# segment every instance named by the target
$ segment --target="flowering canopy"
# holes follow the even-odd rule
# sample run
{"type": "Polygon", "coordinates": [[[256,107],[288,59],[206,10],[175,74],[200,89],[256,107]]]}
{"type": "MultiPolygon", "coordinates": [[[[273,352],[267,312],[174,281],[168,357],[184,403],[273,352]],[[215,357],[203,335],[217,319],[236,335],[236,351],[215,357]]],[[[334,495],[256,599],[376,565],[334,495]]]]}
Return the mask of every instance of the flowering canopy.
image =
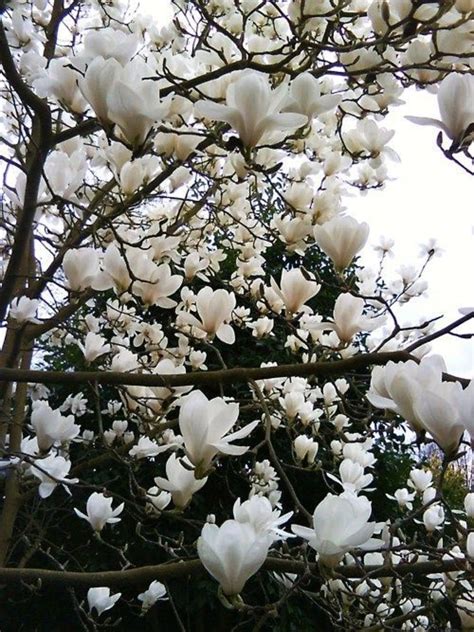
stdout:
{"type": "Polygon", "coordinates": [[[473,628],[472,578],[474,498],[462,467],[474,436],[474,384],[451,373],[429,345],[443,335],[471,336],[456,329],[474,317],[474,310],[463,307],[456,322],[441,325],[420,298],[428,295],[424,272],[441,248],[426,238],[420,262],[391,266],[393,241],[387,236],[375,248],[376,264],[367,263],[373,236],[351,207],[351,197],[388,186],[395,134],[383,121],[402,102],[407,86],[437,92],[441,120],[410,116],[417,123],[438,125],[440,153],[466,176],[472,173],[473,107],[472,1],[422,2],[367,0],[171,0],[171,19],[144,13],[143,4],[121,0],[5,0],[0,3],[0,171],[3,187],[0,208],[0,315],[2,331],[0,358],[0,475],[4,484],[0,506],[0,619],[15,629],[37,629],[39,620],[52,629],[152,626],[156,610],[165,629],[201,629],[195,613],[213,617],[221,629],[292,629],[289,618],[327,629],[469,630],[473,628]],[[407,322],[403,308],[408,302],[427,312],[407,322]],[[48,605],[48,584],[66,597],[48,605]]]}

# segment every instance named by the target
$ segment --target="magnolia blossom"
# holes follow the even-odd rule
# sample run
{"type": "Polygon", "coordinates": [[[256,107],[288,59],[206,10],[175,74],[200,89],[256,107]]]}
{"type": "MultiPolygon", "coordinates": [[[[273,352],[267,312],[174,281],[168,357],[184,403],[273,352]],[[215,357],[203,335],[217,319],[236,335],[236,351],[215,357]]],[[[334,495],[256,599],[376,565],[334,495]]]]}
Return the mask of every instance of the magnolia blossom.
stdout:
{"type": "Polygon", "coordinates": [[[44,499],[50,496],[58,484],[65,482],[71,484],[77,483],[79,479],[68,479],[67,476],[71,468],[71,461],[67,460],[64,457],[51,454],[45,458],[38,459],[31,466],[31,473],[40,480],[40,484],[38,490],[40,497],[44,499]]]}
{"type": "Polygon", "coordinates": [[[39,303],[39,299],[31,299],[25,296],[15,298],[11,303],[9,311],[9,317],[20,323],[30,322],[35,323],[40,322],[35,318],[39,303]]]}
{"type": "Polygon", "coordinates": [[[252,331],[252,336],[260,339],[270,334],[272,330],[274,325],[274,321],[265,316],[258,319],[254,322],[249,323],[248,326],[252,331]]]}
{"type": "Polygon", "coordinates": [[[423,522],[425,527],[428,532],[433,532],[443,524],[445,517],[444,511],[442,506],[438,504],[434,504],[429,507],[423,514],[423,522]]]}
{"type": "Polygon", "coordinates": [[[132,146],[140,146],[145,140],[152,126],[167,113],[168,106],[159,101],[157,88],[155,82],[144,79],[151,76],[153,71],[140,58],[135,58],[123,67],[115,58],[105,59],[99,56],[94,59],[89,65],[84,76],[78,79],[79,88],[103,125],[108,126],[113,123],[117,125],[125,141],[132,146]]]}
{"type": "Polygon", "coordinates": [[[472,128],[474,124],[474,76],[471,74],[449,73],[440,84],[437,97],[441,120],[425,117],[409,116],[405,117],[413,122],[423,125],[431,125],[442,129],[453,142],[454,147],[460,147],[464,145],[469,145],[474,137],[474,132],[472,128]]]}
{"type": "Polygon", "coordinates": [[[464,506],[467,517],[472,518],[474,518],[474,492],[467,493],[464,499],[464,506]]]}
{"type": "Polygon", "coordinates": [[[108,27],[95,30],[89,30],[85,35],[83,44],[84,48],[83,54],[89,58],[93,59],[100,56],[106,58],[115,58],[121,65],[125,65],[134,55],[139,44],[139,41],[135,33],[124,32],[117,28],[108,27]]]}
{"type": "Polygon", "coordinates": [[[370,318],[363,315],[364,307],[364,300],[349,293],[341,293],[336,300],[333,313],[333,323],[323,323],[319,326],[323,329],[333,329],[336,333],[340,341],[344,343],[349,343],[356,334],[362,331],[372,331],[381,325],[383,321],[383,317],[377,318],[370,318]]]}
{"type": "Polygon", "coordinates": [[[206,569],[219,583],[224,594],[231,596],[239,594],[249,578],[257,572],[264,562],[273,539],[272,535],[263,531],[259,532],[248,522],[240,522],[236,520],[227,520],[219,527],[214,524],[205,523],[197,543],[197,547],[199,558],[206,569]]]}
{"type": "MultiPolygon", "coordinates": [[[[160,412],[166,404],[172,397],[189,392],[193,388],[190,386],[176,387],[172,388],[164,386],[154,386],[149,388],[152,398],[146,403],[156,412],[160,412]]],[[[184,365],[176,366],[174,362],[170,359],[166,358],[157,363],[153,370],[153,374],[157,375],[180,374],[186,374],[186,369],[184,365]]]]}
{"type": "Polygon", "coordinates": [[[416,493],[410,493],[407,488],[400,488],[395,491],[393,497],[387,494],[387,497],[396,500],[400,508],[406,508],[411,511],[413,508],[413,501],[416,493]]]}
{"type": "Polygon", "coordinates": [[[415,431],[419,432],[423,428],[413,408],[417,393],[422,393],[426,389],[437,389],[441,382],[442,373],[446,368],[444,362],[440,356],[428,356],[423,358],[419,364],[411,360],[404,363],[389,362],[385,367],[373,367],[370,388],[367,394],[367,399],[375,406],[382,409],[386,408],[403,416],[415,431]]]}
{"type": "Polygon", "coordinates": [[[335,480],[348,492],[357,493],[364,488],[371,484],[373,477],[371,474],[364,474],[364,467],[360,464],[351,460],[351,459],[346,458],[340,463],[339,470],[340,480],[328,473],[329,477],[335,480]]]}
{"type": "Polygon", "coordinates": [[[168,309],[176,306],[176,302],[168,297],[177,291],[182,284],[183,278],[179,275],[173,275],[169,264],[165,263],[157,266],[145,253],[140,253],[140,255],[134,258],[133,265],[133,270],[134,274],[138,280],[134,281],[132,287],[133,293],[139,296],[146,305],[156,305],[160,307],[168,309]]]}
{"type": "Polygon", "coordinates": [[[160,445],[155,441],[151,439],[147,436],[141,436],[137,444],[130,449],[129,454],[132,458],[138,459],[149,458],[154,457],[163,452],[167,451],[170,447],[168,444],[160,445]]]}
{"type": "Polygon", "coordinates": [[[93,587],[88,590],[87,599],[90,612],[94,609],[96,610],[98,617],[104,612],[112,608],[121,596],[121,593],[117,593],[113,595],[110,594],[110,588],[106,587],[93,587]]]}
{"type": "Polygon", "coordinates": [[[63,266],[64,272],[69,288],[74,291],[81,291],[92,286],[94,279],[99,273],[99,256],[97,251],[93,248],[82,248],[80,249],[69,249],[66,253],[63,260],[63,266]]]}
{"type": "Polygon", "coordinates": [[[180,312],[179,315],[181,322],[191,325],[193,334],[199,338],[204,338],[208,336],[212,338],[216,336],[225,343],[232,344],[235,342],[235,333],[231,326],[226,322],[231,319],[236,303],[235,295],[223,289],[213,290],[209,287],[205,287],[198,292],[196,300],[196,307],[200,320],[191,314],[186,312],[180,312]]]}
{"type": "Polygon", "coordinates": [[[154,486],[147,490],[146,496],[147,504],[146,509],[149,511],[154,511],[158,513],[158,514],[162,511],[168,506],[171,501],[171,495],[170,492],[160,491],[158,487],[154,486]]]}
{"type": "Polygon", "coordinates": [[[284,130],[292,131],[305,125],[308,120],[305,115],[294,113],[281,113],[288,95],[287,85],[283,83],[273,91],[265,75],[254,72],[246,72],[241,75],[239,79],[228,86],[226,96],[226,105],[216,103],[209,101],[200,101],[195,104],[195,108],[198,114],[214,120],[224,121],[236,130],[243,144],[248,147],[254,147],[269,138],[270,134],[284,130]]]}
{"type": "Polygon", "coordinates": [[[283,515],[279,509],[274,509],[270,501],[266,497],[256,495],[241,503],[240,498],[235,501],[233,508],[234,519],[242,523],[247,523],[253,526],[257,533],[264,533],[272,535],[274,540],[281,539],[285,539],[292,536],[278,527],[289,520],[294,512],[289,512],[283,515]]]}
{"type": "Polygon", "coordinates": [[[431,486],[433,478],[432,472],[428,470],[413,469],[410,472],[408,483],[408,485],[414,489],[419,492],[423,492],[431,486]]]}
{"type": "Polygon", "coordinates": [[[167,478],[157,477],[154,480],[155,484],[160,488],[171,493],[173,502],[178,508],[183,509],[188,505],[191,500],[193,494],[203,487],[207,481],[207,477],[196,479],[194,473],[191,463],[185,458],[181,459],[172,453],[168,459],[166,465],[166,472],[167,478]]]}
{"type": "Polygon", "coordinates": [[[140,594],[136,597],[142,602],[142,611],[146,612],[159,600],[164,600],[168,599],[167,594],[166,588],[162,583],[157,580],[153,580],[150,584],[147,590],[140,594]]]}
{"type": "Polygon", "coordinates": [[[471,429],[474,406],[474,392],[473,381],[464,391],[459,383],[441,382],[444,363],[436,357],[426,357],[418,364],[411,361],[404,363],[388,363],[384,369],[374,369],[371,382],[371,387],[367,395],[370,402],[379,407],[387,408],[402,415],[417,432],[428,431],[444,452],[450,457],[455,454],[465,429],[471,429]]]}
{"type": "Polygon", "coordinates": [[[367,550],[380,547],[381,542],[371,537],[376,529],[376,522],[368,522],[371,512],[371,502],[366,498],[345,492],[339,496],[328,494],[315,509],[313,516],[313,529],[298,525],[292,525],[292,529],[295,534],[307,540],[310,546],[318,552],[320,561],[330,567],[335,567],[346,553],[354,548],[361,548],[367,550]]]}
{"type": "MultiPolygon", "coordinates": [[[[422,427],[428,431],[439,446],[448,456],[454,456],[457,450],[465,429],[459,417],[459,414],[455,406],[456,398],[450,397],[443,397],[444,387],[439,395],[437,392],[426,390],[419,393],[414,404],[414,411],[416,416],[422,427]]],[[[454,391],[460,391],[463,389],[459,388],[454,391]]],[[[456,386],[455,383],[449,386],[456,386]]]]}
{"type": "Polygon", "coordinates": [[[290,270],[282,269],[280,284],[280,288],[276,283],[272,277],[271,282],[271,287],[284,304],[286,311],[289,315],[294,315],[301,311],[305,303],[319,292],[321,286],[314,280],[310,278],[310,275],[301,268],[295,268],[290,270]]]}
{"type": "Polygon", "coordinates": [[[309,464],[315,463],[314,462],[320,445],[311,438],[304,435],[300,435],[294,440],[293,444],[296,456],[299,461],[306,459],[309,464]]]}
{"type": "Polygon", "coordinates": [[[201,471],[205,472],[209,467],[213,459],[217,454],[242,455],[248,450],[248,446],[237,446],[232,444],[233,441],[246,437],[259,424],[258,420],[248,424],[239,430],[231,434],[227,434],[236,423],[239,413],[239,405],[225,402],[222,398],[218,397],[210,400],[200,391],[194,391],[183,400],[180,408],[179,421],[180,430],[183,437],[185,450],[190,461],[201,471]]]}
{"type": "Polygon", "coordinates": [[[334,109],[341,101],[341,95],[325,94],[321,94],[322,83],[309,72],[300,74],[291,82],[290,89],[290,94],[283,109],[284,112],[296,112],[305,115],[310,119],[323,113],[334,109]]]}
{"type": "Polygon", "coordinates": [[[343,270],[349,266],[355,256],[364,246],[367,241],[369,232],[369,228],[368,224],[364,222],[360,223],[352,217],[346,216],[337,216],[322,225],[317,225],[314,229],[314,233],[315,241],[324,252],[329,256],[337,270],[343,270]]]}
{"type": "Polygon", "coordinates": [[[87,362],[92,362],[99,357],[110,352],[111,347],[102,336],[93,332],[88,332],[85,339],[84,344],[78,341],[77,344],[81,350],[87,362]]]}
{"type": "Polygon", "coordinates": [[[78,436],[80,430],[80,426],[75,424],[75,419],[73,415],[65,416],[61,415],[60,410],[53,410],[45,401],[38,401],[33,404],[33,409],[31,415],[31,424],[36,434],[39,450],[47,451],[55,443],[62,444],[71,441],[78,436]]]}
{"type": "Polygon", "coordinates": [[[74,508],[76,515],[88,521],[95,532],[99,532],[104,528],[106,524],[113,524],[119,522],[121,519],[117,517],[121,514],[124,508],[124,502],[114,509],[112,509],[113,499],[101,493],[94,492],[88,498],[86,506],[86,514],[82,513],[78,509],[74,508]]]}
{"type": "Polygon", "coordinates": [[[41,73],[42,76],[36,80],[35,87],[39,95],[43,97],[52,96],[69,109],[77,113],[82,114],[87,106],[86,102],[79,91],[77,83],[78,73],[71,66],[71,61],[66,57],[61,57],[56,59],[51,59],[46,70],[41,73]]]}

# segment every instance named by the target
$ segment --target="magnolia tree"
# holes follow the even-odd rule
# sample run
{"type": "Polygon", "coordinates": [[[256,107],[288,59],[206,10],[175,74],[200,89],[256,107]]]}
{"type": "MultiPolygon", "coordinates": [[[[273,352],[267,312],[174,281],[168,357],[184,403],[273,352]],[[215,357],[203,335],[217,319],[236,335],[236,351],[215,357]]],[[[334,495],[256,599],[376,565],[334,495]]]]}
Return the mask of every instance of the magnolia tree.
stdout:
{"type": "Polygon", "coordinates": [[[172,17],[167,24],[125,0],[1,0],[0,25],[2,180],[0,317],[2,321],[0,450],[3,488],[0,521],[1,629],[158,629],[205,630],[205,615],[221,630],[462,630],[474,629],[472,585],[474,494],[466,489],[457,505],[450,498],[445,484],[474,436],[474,384],[451,374],[429,344],[473,317],[473,309],[463,307],[459,319],[442,328],[422,315],[410,326],[401,325],[398,307],[427,291],[422,274],[439,249],[428,240],[421,260],[394,273],[385,265],[393,244],[389,238],[377,245],[378,265],[365,268],[355,259],[369,238],[369,226],[351,217],[349,195],[383,187],[395,155],[383,119],[410,85],[437,93],[440,120],[412,117],[413,123],[433,125],[433,144],[465,172],[473,172],[469,146],[474,135],[473,0],[434,2],[347,0],[174,0],[172,17]],[[425,459],[429,445],[435,445],[438,458],[425,459]],[[388,462],[395,463],[396,477],[386,476],[388,462]]]}

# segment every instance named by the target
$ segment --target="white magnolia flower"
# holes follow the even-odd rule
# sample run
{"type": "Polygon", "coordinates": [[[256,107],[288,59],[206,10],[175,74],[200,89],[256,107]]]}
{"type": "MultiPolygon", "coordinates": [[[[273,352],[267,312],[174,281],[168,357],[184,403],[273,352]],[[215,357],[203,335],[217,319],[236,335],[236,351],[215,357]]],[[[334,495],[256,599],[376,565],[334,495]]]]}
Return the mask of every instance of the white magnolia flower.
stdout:
{"type": "MultiPolygon", "coordinates": [[[[173,396],[177,396],[189,392],[192,388],[192,386],[175,387],[155,386],[149,388],[152,398],[146,403],[156,412],[160,412],[166,404],[173,396]]],[[[176,366],[172,359],[166,358],[157,363],[157,364],[153,369],[153,374],[158,375],[181,374],[186,374],[186,369],[183,364],[176,366]]]]}
{"type": "Polygon", "coordinates": [[[279,528],[280,526],[289,520],[294,512],[288,512],[282,516],[280,509],[274,509],[269,499],[264,496],[255,495],[242,503],[239,497],[235,502],[233,508],[234,519],[242,523],[247,523],[253,526],[257,533],[270,534],[274,540],[285,539],[293,536],[279,528]]]}
{"type": "Polygon", "coordinates": [[[117,517],[121,514],[124,508],[124,502],[114,509],[112,509],[113,499],[101,493],[94,492],[88,498],[86,506],[86,514],[82,513],[78,509],[74,508],[76,515],[88,521],[95,532],[99,532],[104,528],[106,524],[113,524],[119,522],[121,519],[117,517]]]}
{"type": "Polygon", "coordinates": [[[362,249],[367,241],[369,232],[369,228],[368,224],[364,222],[360,223],[352,217],[346,216],[337,216],[322,225],[315,226],[314,231],[314,238],[319,247],[330,257],[336,269],[341,271],[348,267],[357,253],[362,249]]]}
{"type": "Polygon", "coordinates": [[[413,469],[410,472],[408,483],[408,485],[414,489],[419,492],[424,492],[427,488],[431,486],[433,478],[432,472],[428,470],[413,469]]]}
{"type": "Polygon", "coordinates": [[[27,322],[36,323],[40,322],[35,318],[39,303],[39,299],[31,299],[25,296],[14,298],[10,305],[9,314],[10,318],[14,319],[19,323],[23,323],[27,322]]]}
{"type": "Polygon", "coordinates": [[[436,392],[428,390],[419,393],[414,404],[414,412],[418,421],[424,429],[428,431],[439,446],[447,456],[455,456],[465,429],[455,405],[458,399],[456,396],[462,390],[459,384],[449,384],[443,383],[439,386],[450,387],[454,387],[459,386],[459,388],[449,389],[447,394],[445,388],[441,388],[436,392]]]}
{"type": "Polygon", "coordinates": [[[336,566],[342,558],[344,554],[354,548],[360,548],[367,550],[380,547],[381,542],[372,538],[376,526],[376,522],[368,522],[371,512],[371,502],[366,498],[345,492],[339,496],[328,494],[315,509],[313,516],[313,529],[298,525],[293,525],[292,529],[295,534],[307,540],[310,546],[318,552],[320,560],[326,565],[332,567],[336,566]]]}
{"type": "Polygon", "coordinates": [[[464,499],[464,506],[467,517],[472,518],[474,518],[474,492],[467,493],[464,499]]]}
{"type": "Polygon", "coordinates": [[[464,391],[458,383],[442,382],[442,371],[445,365],[440,358],[435,357],[424,357],[419,364],[413,361],[402,363],[388,363],[384,368],[376,367],[372,373],[371,386],[367,396],[370,402],[378,407],[387,408],[402,415],[416,432],[427,431],[447,455],[453,455],[456,451],[465,429],[469,429],[474,409],[474,388],[471,383],[464,391]]]}
{"type": "Polygon", "coordinates": [[[108,246],[103,258],[103,271],[96,280],[94,284],[94,289],[102,289],[95,286],[99,278],[105,285],[109,284],[115,287],[116,293],[121,294],[128,290],[131,284],[131,279],[129,269],[134,266],[129,260],[129,256],[132,252],[132,249],[126,250],[123,255],[116,245],[113,243],[108,246]]]}
{"type": "Polygon", "coordinates": [[[272,277],[271,282],[271,287],[284,304],[286,311],[288,315],[294,315],[301,311],[305,303],[319,292],[321,287],[309,274],[298,268],[289,270],[283,269],[281,275],[280,288],[272,277]]]}
{"type": "Polygon", "coordinates": [[[79,88],[86,99],[103,125],[109,126],[114,122],[118,127],[123,137],[128,144],[135,147],[142,145],[155,122],[165,116],[169,107],[160,102],[156,82],[144,79],[151,76],[153,72],[140,58],[135,58],[123,66],[114,58],[105,59],[99,56],[90,63],[84,76],[78,79],[79,88]]]}
{"type": "Polygon", "coordinates": [[[413,508],[413,502],[415,495],[414,491],[411,494],[407,488],[398,488],[394,493],[393,497],[389,495],[386,497],[392,498],[397,501],[400,508],[406,508],[411,511],[413,508]]]}
{"type": "Polygon", "coordinates": [[[85,149],[82,147],[70,155],[62,151],[54,151],[49,154],[44,167],[44,172],[50,192],[58,196],[68,199],[75,199],[75,194],[77,190],[83,183],[87,168],[87,163],[85,149]]]}
{"type": "Polygon", "coordinates": [[[466,541],[466,551],[468,558],[469,558],[474,561],[474,532],[471,531],[467,536],[466,541]]]}
{"type": "Polygon", "coordinates": [[[248,446],[236,446],[231,442],[246,437],[259,424],[258,420],[248,424],[239,430],[231,434],[227,434],[233,427],[238,419],[239,411],[239,404],[227,403],[219,397],[210,400],[200,391],[194,391],[184,399],[180,407],[179,420],[179,426],[184,442],[185,451],[190,461],[200,470],[204,472],[208,469],[214,457],[218,454],[242,455],[248,450],[248,446]]]}
{"type": "Polygon", "coordinates": [[[459,147],[470,144],[474,137],[474,131],[472,127],[474,123],[474,76],[471,74],[449,73],[440,84],[437,97],[441,120],[425,117],[409,116],[405,117],[413,122],[423,125],[431,125],[442,129],[453,142],[454,147],[459,147]]]}
{"type": "Polygon", "coordinates": [[[257,532],[250,523],[233,520],[227,520],[219,527],[214,524],[206,523],[198,540],[197,547],[199,557],[205,568],[219,583],[224,594],[231,596],[239,594],[242,590],[247,580],[258,571],[264,562],[273,539],[273,535],[263,532],[257,532]]]}
{"type": "Polygon", "coordinates": [[[235,333],[231,326],[227,324],[231,319],[236,303],[235,295],[223,289],[213,290],[209,287],[205,287],[198,292],[196,300],[196,307],[200,320],[191,314],[184,312],[179,312],[179,318],[181,322],[191,325],[193,335],[199,338],[211,337],[211,339],[215,336],[227,344],[233,344],[235,340],[235,333]]]}
{"type": "Polygon", "coordinates": [[[188,505],[191,500],[193,494],[203,487],[207,481],[207,477],[196,479],[194,473],[191,463],[186,458],[180,459],[173,453],[168,459],[166,465],[166,472],[167,478],[157,477],[153,480],[160,489],[170,492],[174,503],[178,508],[183,509],[188,505]]]}
{"type": "Polygon", "coordinates": [[[368,332],[374,330],[382,324],[384,318],[371,318],[363,314],[364,308],[364,300],[351,294],[346,292],[339,295],[335,303],[333,314],[333,323],[324,322],[320,324],[321,329],[333,329],[336,333],[340,341],[344,343],[349,343],[356,334],[362,331],[368,332]]]}
{"type": "Polygon", "coordinates": [[[194,105],[198,114],[207,118],[225,122],[235,129],[243,143],[247,147],[253,147],[268,140],[272,133],[284,130],[292,131],[305,125],[308,120],[305,115],[294,113],[280,113],[288,96],[288,88],[284,83],[274,90],[271,89],[268,79],[265,75],[254,72],[246,72],[241,75],[239,79],[228,86],[226,96],[226,105],[201,100],[194,105]]]}
{"type": "Polygon", "coordinates": [[[79,479],[68,479],[67,476],[71,467],[71,461],[66,460],[64,457],[51,454],[45,458],[38,459],[31,466],[31,473],[40,480],[38,491],[41,498],[46,498],[50,496],[58,484],[65,482],[70,484],[77,483],[79,479]]]}
{"type": "Polygon", "coordinates": [[[328,475],[338,482],[343,487],[345,491],[357,494],[361,490],[371,484],[373,480],[373,475],[364,473],[364,467],[359,463],[355,462],[348,458],[346,458],[339,464],[339,472],[340,480],[330,474],[328,475]]]}
{"type": "Polygon", "coordinates": [[[428,532],[433,532],[443,524],[445,517],[444,511],[442,506],[438,504],[434,504],[429,507],[423,514],[423,522],[425,527],[428,532]]]}
{"type": "Polygon", "coordinates": [[[137,444],[130,449],[129,454],[132,458],[138,459],[149,458],[154,457],[161,453],[166,451],[170,448],[170,444],[160,445],[155,441],[151,439],[147,436],[141,436],[137,444]]]}
{"type": "Polygon", "coordinates": [[[341,95],[325,94],[321,94],[322,83],[309,72],[305,72],[297,76],[290,84],[290,94],[285,103],[283,110],[285,112],[296,112],[304,115],[311,119],[323,113],[335,109],[341,100],[341,95]]]}
{"type": "Polygon", "coordinates": [[[69,249],[66,253],[63,260],[63,266],[64,272],[69,288],[74,291],[81,291],[92,286],[94,279],[100,273],[99,264],[99,253],[93,248],[83,248],[81,249],[69,249]]]}
{"type": "Polygon", "coordinates": [[[306,459],[309,464],[315,463],[314,462],[320,445],[311,438],[304,435],[299,435],[294,441],[293,443],[296,456],[299,461],[306,459]]]}
{"type": "Polygon", "coordinates": [[[142,610],[146,612],[159,600],[164,600],[168,599],[167,594],[166,588],[162,583],[157,580],[153,580],[150,584],[147,590],[140,594],[136,597],[142,602],[142,610]]]}
{"type": "Polygon", "coordinates": [[[441,383],[442,372],[446,370],[444,362],[440,356],[428,356],[423,358],[419,364],[414,361],[401,362],[397,363],[389,362],[385,367],[373,367],[370,388],[367,394],[367,398],[375,407],[390,410],[403,416],[416,432],[420,431],[422,427],[414,411],[414,404],[418,393],[423,393],[425,389],[436,390],[441,383]]]}
{"type": "Polygon", "coordinates": [[[132,288],[133,293],[139,296],[146,305],[156,305],[160,307],[168,309],[176,306],[176,301],[168,297],[177,291],[182,284],[183,278],[179,275],[173,275],[170,266],[166,263],[157,265],[148,257],[146,253],[141,252],[133,260],[132,268],[134,274],[138,280],[134,281],[132,288]]]}
{"type": "Polygon", "coordinates": [[[260,339],[270,334],[272,330],[274,325],[274,321],[265,316],[258,319],[254,322],[248,323],[248,327],[252,330],[252,336],[260,339]]]}
{"type": "Polygon", "coordinates": [[[106,587],[93,587],[88,590],[87,599],[90,611],[95,610],[99,616],[104,612],[112,608],[121,596],[121,593],[117,593],[113,595],[110,594],[110,588],[106,587]]]}
{"type": "Polygon", "coordinates": [[[105,59],[114,58],[124,67],[134,55],[140,43],[135,33],[128,33],[112,27],[108,27],[95,30],[89,30],[85,35],[83,43],[84,48],[83,55],[88,58],[93,59],[101,56],[105,59]]]}
{"type": "Polygon", "coordinates": [[[31,424],[36,434],[39,449],[46,452],[54,443],[63,444],[72,440],[77,437],[80,431],[80,426],[75,424],[75,419],[73,415],[66,416],[62,416],[60,410],[53,410],[45,401],[38,401],[33,404],[33,408],[31,416],[31,424]]]}
{"type": "Polygon", "coordinates": [[[171,501],[171,495],[169,492],[161,491],[158,487],[154,486],[147,490],[146,499],[148,503],[146,507],[147,511],[155,511],[159,513],[167,507],[171,501]]]}
{"type": "Polygon", "coordinates": [[[85,339],[84,344],[78,341],[77,342],[78,347],[80,348],[87,362],[92,362],[99,357],[110,352],[111,348],[110,344],[108,344],[104,338],[98,334],[93,332],[88,332],[85,339]]]}
{"type": "Polygon", "coordinates": [[[87,106],[86,102],[82,96],[77,84],[79,75],[78,72],[71,67],[71,60],[65,57],[50,60],[47,70],[43,71],[42,76],[35,81],[35,87],[40,97],[53,97],[67,108],[77,113],[82,114],[87,106]]]}

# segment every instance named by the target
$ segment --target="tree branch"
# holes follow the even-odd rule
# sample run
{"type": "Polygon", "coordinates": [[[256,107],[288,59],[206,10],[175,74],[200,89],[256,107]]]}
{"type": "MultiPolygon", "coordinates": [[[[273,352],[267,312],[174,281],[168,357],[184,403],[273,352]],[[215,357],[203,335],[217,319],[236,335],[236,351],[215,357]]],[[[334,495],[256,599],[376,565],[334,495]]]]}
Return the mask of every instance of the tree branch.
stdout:
{"type": "MultiPolygon", "coordinates": [[[[242,367],[184,374],[149,374],[106,371],[80,371],[74,372],[27,370],[8,368],[0,368],[0,382],[4,381],[25,382],[47,384],[77,384],[95,382],[102,385],[131,386],[163,386],[167,387],[188,386],[205,386],[266,379],[292,377],[324,377],[340,375],[346,372],[363,369],[371,365],[386,365],[389,361],[400,362],[419,360],[405,351],[396,351],[392,352],[365,353],[341,360],[301,364],[285,364],[277,366],[252,368],[242,367]]],[[[465,386],[469,384],[469,380],[448,374],[443,374],[444,379],[458,382],[465,386]]]]}
{"type": "MultiPolygon", "coordinates": [[[[34,568],[0,568],[0,582],[6,583],[25,582],[40,582],[49,585],[64,585],[80,587],[102,586],[115,587],[144,586],[155,580],[164,581],[205,574],[204,569],[199,559],[188,560],[145,566],[127,570],[88,572],[62,571],[34,568]]],[[[423,562],[411,564],[387,565],[378,566],[369,565],[365,567],[354,565],[342,566],[336,569],[335,576],[351,579],[363,578],[369,575],[373,578],[394,577],[403,577],[409,575],[425,576],[432,573],[459,571],[466,570],[466,560],[457,559],[456,560],[423,562]]],[[[316,577],[320,576],[319,564],[279,558],[269,556],[263,566],[263,570],[285,573],[303,574],[309,572],[316,577]]]]}

